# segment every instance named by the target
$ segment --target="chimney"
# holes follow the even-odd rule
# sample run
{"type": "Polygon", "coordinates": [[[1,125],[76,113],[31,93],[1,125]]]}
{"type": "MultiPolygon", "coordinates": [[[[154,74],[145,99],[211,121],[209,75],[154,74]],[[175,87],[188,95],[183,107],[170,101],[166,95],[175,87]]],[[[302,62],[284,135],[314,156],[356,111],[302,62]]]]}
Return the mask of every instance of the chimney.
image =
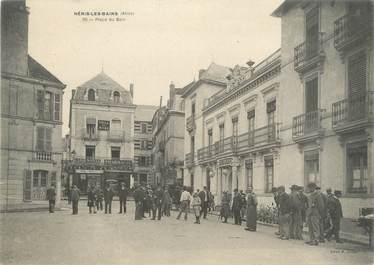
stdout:
{"type": "Polygon", "coordinates": [[[170,90],[171,90],[175,89],[175,85],[174,84],[172,80],[169,86],[170,90]]]}
{"type": "Polygon", "coordinates": [[[199,72],[199,80],[205,72],[207,70],[203,69],[200,69],[199,72]]]}
{"type": "Polygon", "coordinates": [[[28,74],[28,20],[29,12],[24,0],[20,0],[18,1],[2,1],[1,6],[1,61],[2,71],[16,74],[24,76],[28,74]]]}
{"type": "Polygon", "coordinates": [[[134,85],[133,83],[130,83],[130,92],[132,99],[133,97],[133,93],[134,93],[133,89],[134,85]]]}
{"type": "Polygon", "coordinates": [[[159,106],[161,110],[162,104],[162,96],[160,96],[160,105],[159,106]]]}

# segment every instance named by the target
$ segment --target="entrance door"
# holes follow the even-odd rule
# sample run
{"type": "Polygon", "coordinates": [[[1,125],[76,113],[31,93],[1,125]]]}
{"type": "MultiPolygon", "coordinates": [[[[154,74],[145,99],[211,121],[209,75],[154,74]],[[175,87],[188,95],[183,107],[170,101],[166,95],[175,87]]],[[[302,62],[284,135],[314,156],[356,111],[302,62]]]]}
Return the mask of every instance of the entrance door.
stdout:
{"type": "Polygon", "coordinates": [[[47,181],[48,175],[48,171],[42,170],[34,170],[33,172],[32,199],[33,200],[44,200],[46,199],[47,181]]]}

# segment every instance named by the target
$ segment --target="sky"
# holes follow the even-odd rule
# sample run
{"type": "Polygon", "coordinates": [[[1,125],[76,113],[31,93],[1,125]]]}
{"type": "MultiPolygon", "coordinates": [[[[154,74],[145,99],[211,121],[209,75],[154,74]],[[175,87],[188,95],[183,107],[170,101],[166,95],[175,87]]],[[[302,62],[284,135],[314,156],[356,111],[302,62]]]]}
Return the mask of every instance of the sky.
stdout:
{"type": "Polygon", "coordinates": [[[280,0],[140,0],[27,0],[27,5],[30,9],[29,22],[29,54],[38,61],[65,84],[63,111],[63,134],[68,134],[69,102],[71,95],[71,90],[103,71],[128,90],[130,83],[134,83],[134,104],[159,105],[161,95],[165,105],[168,97],[170,81],[178,87],[182,87],[197,78],[199,69],[206,69],[211,62],[231,67],[237,64],[244,66],[248,60],[259,62],[280,47],[280,19],[269,15],[283,2],[280,0]],[[96,16],[79,16],[74,13],[79,12],[117,12],[124,21],[83,21],[84,17],[95,18],[96,16]],[[120,12],[128,12],[133,14],[124,16],[120,12]]]}

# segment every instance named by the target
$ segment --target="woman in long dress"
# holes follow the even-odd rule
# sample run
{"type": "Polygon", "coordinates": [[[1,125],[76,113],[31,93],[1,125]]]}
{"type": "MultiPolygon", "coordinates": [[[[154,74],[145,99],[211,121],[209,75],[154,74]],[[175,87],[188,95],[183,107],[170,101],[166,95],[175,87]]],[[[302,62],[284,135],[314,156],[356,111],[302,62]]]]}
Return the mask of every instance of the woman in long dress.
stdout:
{"type": "Polygon", "coordinates": [[[246,226],[248,227],[244,228],[248,231],[256,231],[257,217],[257,200],[256,196],[253,192],[252,188],[251,186],[248,190],[247,200],[246,213],[246,226]]]}
{"type": "Polygon", "coordinates": [[[220,214],[223,219],[224,219],[223,223],[227,223],[227,218],[229,217],[230,211],[230,198],[226,190],[225,192],[224,190],[221,203],[221,212],[220,214]]]}

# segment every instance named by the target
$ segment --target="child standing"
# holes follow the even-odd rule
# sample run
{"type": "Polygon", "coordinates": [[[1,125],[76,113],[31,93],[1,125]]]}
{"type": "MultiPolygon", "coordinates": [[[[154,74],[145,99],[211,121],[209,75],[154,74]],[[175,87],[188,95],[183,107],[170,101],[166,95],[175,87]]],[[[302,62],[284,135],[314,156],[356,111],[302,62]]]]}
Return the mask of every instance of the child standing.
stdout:
{"type": "Polygon", "coordinates": [[[192,206],[195,214],[196,220],[194,223],[196,224],[200,224],[200,220],[201,206],[201,200],[197,193],[194,193],[193,195],[192,206]]]}

